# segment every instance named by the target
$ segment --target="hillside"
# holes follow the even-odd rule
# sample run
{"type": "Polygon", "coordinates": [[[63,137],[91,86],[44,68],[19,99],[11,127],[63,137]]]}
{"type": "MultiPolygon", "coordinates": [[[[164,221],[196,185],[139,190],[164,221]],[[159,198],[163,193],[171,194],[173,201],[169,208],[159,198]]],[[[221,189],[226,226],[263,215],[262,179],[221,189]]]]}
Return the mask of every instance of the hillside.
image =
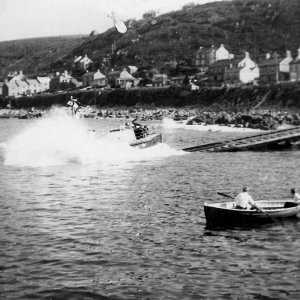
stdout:
{"type": "Polygon", "coordinates": [[[87,40],[87,37],[83,36],[59,36],[57,37],[52,37],[38,38],[19,40],[0,42],[0,76],[4,76],[10,71],[18,71],[22,70],[27,74],[41,72],[51,69],[51,63],[58,62],[64,58],[73,48],[77,47],[87,40]]]}
{"type": "Polygon", "coordinates": [[[128,30],[124,35],[112,28],[101,34],[88,37],[65,37],[39,40],[31,40],[0,43],[0,68],[2,75],[8,70],[17,70],[21,69],[33,72],[38,65],[38,71],[48,71],[61,70],[71,67],[71,61],[76,56],[87,54],[94,62],[94,69],[103,68],[103,59],[106,55],[110,55],[109,67],[115,67],[132,64],[142,68],[163,67],[166,61],[175,61],[183,68],[192,67],[194,54],[200,46],[207,46],[224,44],[229,51],[237,55],[249,51],[252,58],[256,60],[267,52],[276,51],[283,56],[288,48],[295,56],[300,40],[300,0],[233,0],[194,6],[192,9],[184,9],[162,15],[151,19],[136,20],[127,21],[128,30]],[[112,44],[116,49],[112,55],[112,44]]]}

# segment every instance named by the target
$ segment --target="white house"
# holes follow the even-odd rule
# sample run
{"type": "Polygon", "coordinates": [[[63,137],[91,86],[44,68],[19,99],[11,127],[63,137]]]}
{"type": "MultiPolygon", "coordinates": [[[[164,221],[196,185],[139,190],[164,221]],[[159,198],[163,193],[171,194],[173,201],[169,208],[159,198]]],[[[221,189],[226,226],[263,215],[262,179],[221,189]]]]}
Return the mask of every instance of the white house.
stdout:
{"type": "Polygon", "coordinates": [[[67,71],[63,71],[65,72],[61,74],[59,78],[60,83],[64,82],[69,83],[73,77],[70,75],[69,75],[67,71]]]}
{"type": "Polygon", "coordinates": [[[87,57],[87,55],[84,56],[86,57],[84,57],[80,60],[80,64],[82,68],[86,70],[93,61],[87,57]]]}
{"type": "Polygon", "coordinates": [[[98,69],[96,73],[95,71],[93,78],[94,76],[93,84],[97,86],[105,86],[107,83],[106,76],[104,74],[103,75],[99,69],[98,69]]]}
{"type": "Polygon", "coordinates": [[[116,79],[116,82],[119,86],[127,89],[128,88],[136,85],[135,82],[136,82],[136,78],[134,77],[125,70],[127,69],[124,69],[120,74],[119,78],[116,79]]]}
{"type": "Polygon", "coordinates": [[[223,44],[221,44],[221,45],[215,52],[215,60],[217,60],[230,59],[230,55],[229,51],[225,48],[223,44]]]}
{"type": "Polygon", "coordinates": [[[280,61],[279,66],[279,71],[285,73],[289,73],[290,71],[290,61],[291,63],[293,59],[291,55],[291,51],[287,50],[289,51],[286,51],[286,57],[282,60],[280,61]]]}
{"type": "Polygon", "coordinates": [[[250,58],[249,52],[245,52],[245,58],[241,60],[238,64],[238,67],[243,67],[252,68],[256,67],[256,63],[252,60],[250,58]]]}
{"type": "Polygon", "coordinates": [[[9,80],[12,81],[22,81],[26,80],[26,76],[24,75],[22,71],[20,71],[19,74],[15,74],[15,76],[14,76],[9,80]]]}
{"type": "Polygon", "coordinates": [[[51,81],[50,77],[46,76],[37,76],[37,80],[39,81],[41,89],[41,92],[45,92],[45,91],[49,90],[50,86],[50,81],[51,81]]]}
{"type": "Polygon", "coordinates": [[[26,81],[28,84],[28,93],[31,94],[36,94],[41,92],[41,86],[40,82],[36,79],[27,79],[26,81]]]}
{"type": "Polygon", "coordinates": [[[256,66],[252,68],[246,67],[245,65],[240,71],[239,78],[242,83],[245,83],[254,82],[254,80],[259,78],[259,68],[256,66]]]}

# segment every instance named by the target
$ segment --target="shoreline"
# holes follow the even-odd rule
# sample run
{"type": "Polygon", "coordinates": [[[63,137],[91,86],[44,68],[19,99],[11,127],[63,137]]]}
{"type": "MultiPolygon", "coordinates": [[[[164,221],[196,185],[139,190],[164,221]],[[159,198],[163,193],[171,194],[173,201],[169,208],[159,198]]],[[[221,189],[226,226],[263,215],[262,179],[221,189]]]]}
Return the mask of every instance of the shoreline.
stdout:
{"type": "MultiPolygon", "coordinates": [[[[239,131],[251,131],[256,132],[261,131],[281,129],[285,126],[293,127],[294,126],[300,126],[300,113],[293,114],[283,111],[277,111],[265,110],[261,112],[252,112],[245,114],[240,112],[208,111],[199,108],[191,107],[184,107],[180,108],[170,107],[146,107],[140,106],[126,107],[122,106],[114,107],[104,107],[100,108],[93,106],[86,106],[81,108],[77,113],[80,118],[106,119],[120,119],[129,120],[137,117],[142,121],[161,120],[168,119],[174,122],[172,126],[182,127],[186,127],[204,131],[224,131],[225,127],[227,131],[235,131],[239,128],[239,131]]],[[[60,110],[70,112],[70,108],[66,106],[53,106],[48,109],[35,108],[25,109],[0,109],[0,119],[8,119],[12,118],[25,119],[29,119],[47,117],[52,114],[55,110],[60,110]]]]}

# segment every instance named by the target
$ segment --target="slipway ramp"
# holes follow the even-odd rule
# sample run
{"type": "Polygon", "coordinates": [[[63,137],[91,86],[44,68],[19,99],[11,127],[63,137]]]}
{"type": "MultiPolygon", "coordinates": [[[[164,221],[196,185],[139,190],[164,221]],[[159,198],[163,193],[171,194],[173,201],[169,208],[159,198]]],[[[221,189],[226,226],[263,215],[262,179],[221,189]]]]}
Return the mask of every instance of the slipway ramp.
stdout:
{"type": "Polygon", "coordinates": [[[224,141],[206,144],[185,148],[181,150],[189,152],[232,152],[237,151],[260,150],[276,150],[292,148],[295,144],[300,141],[300,126],[281,130],[272,131],[253,136],[247,137],[224,141]]]}

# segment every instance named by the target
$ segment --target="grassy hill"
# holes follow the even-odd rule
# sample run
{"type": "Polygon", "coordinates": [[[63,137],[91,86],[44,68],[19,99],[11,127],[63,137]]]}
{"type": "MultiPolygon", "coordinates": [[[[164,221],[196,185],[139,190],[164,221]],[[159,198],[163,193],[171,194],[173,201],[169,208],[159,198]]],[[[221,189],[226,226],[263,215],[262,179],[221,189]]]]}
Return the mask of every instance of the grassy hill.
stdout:
{"type": "Polygon", "coordinates": [[[258,59],[259,55],[264,55],[268,52],[276,51],[284,56],[286,50],[291,50],[295,56],[300,40],[300,0],[234,0],[229,1],[217,2],[194,6],[193,9],[187,9],[171,12],[152,19],[135,20],[127,21],[128,29],[124,35],[112,28],[101,34],[88,37],[62,37],[6,42],[0,43],[0,70],[3,74],[9,70],[21,70],[34,72],[38,67],[38,71],[62,70],[70,67],[72,59],[76,56],[87,54],[94,62],[94,69],[103,69],[103,59],[106,55],[110,55],[109,67],[133,64],[141,68],[163,67],[165,62],[175,60],[183,67],[192,67],[194,54],[200,46],[207,46],[224,44],[230,52],[238,55],[248,51],[253,59],[258,59]],[[112,54],[112,44],[116,48],[112,54]]]}
{"type": "Polygon", "coordinates": [[[0,42],[0,76],[6,75],[10,71],[18,71],[22,70],[27,74],[41,72],[51,70],[51,64],[62,60],[73,48],[77,47],[87,40],[87,36],[59,36],[57,37],[52,37],[38,38],[19,40],[0,42]]]}

